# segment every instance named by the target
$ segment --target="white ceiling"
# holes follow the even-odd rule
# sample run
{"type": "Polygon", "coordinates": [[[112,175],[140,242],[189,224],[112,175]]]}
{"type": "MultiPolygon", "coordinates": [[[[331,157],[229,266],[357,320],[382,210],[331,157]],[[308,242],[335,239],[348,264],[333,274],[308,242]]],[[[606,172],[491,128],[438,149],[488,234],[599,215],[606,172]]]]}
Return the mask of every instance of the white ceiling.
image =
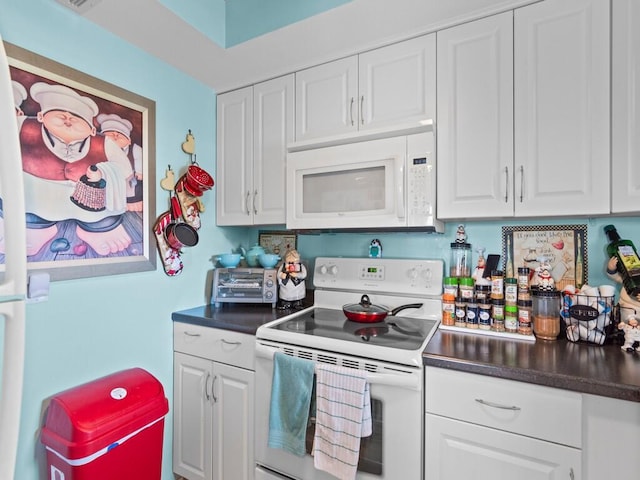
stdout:
{"type": "Polygon", "coordinates": [[[213,88],[218,93],[379,46],[447,26],[469,16],[478,17],[537,0],[354,0],[344,5],[227,49],[221,47],[177,16],[156,0],[103,0],[82,16],[213,88]]]}

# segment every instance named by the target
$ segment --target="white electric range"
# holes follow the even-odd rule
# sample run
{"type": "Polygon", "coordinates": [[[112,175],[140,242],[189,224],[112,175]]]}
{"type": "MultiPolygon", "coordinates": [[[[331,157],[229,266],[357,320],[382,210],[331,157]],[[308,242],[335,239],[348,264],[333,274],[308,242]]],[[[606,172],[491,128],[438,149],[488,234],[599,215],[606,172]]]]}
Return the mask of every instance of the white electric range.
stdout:
{"type": "MultiPolygon", "coordinates": [[[[313,268],[314,304],[308,308],[261,326],[256,332],[256,398],[269,399],[271,395],[271,381],[273,369],[273,355],[278,351],[309,360],[366,370],[371,393],[374,435],[362,440],[357,480],[394,480],[399,478],[420,480],[422,475],[422,453],[423,375],[422,352],[439,325],[442,308],[441,299],[444,264],[441,259],[405,259],[318,257],[313,268]],[[346,319],[343,305],[359,303],[365,293],[373,304],[386,307],[388,312],[408,304],[421,304],[420,308],[406,308],[393,315],[386,315],[383,322],[361,323],[346,319]]],[[[268,447],[269,401],[256,402],[256,478],[277,478],[307,480],[328,480],[334,477],[313,468],[313,458],[308,454],[302,457],[268,447]]],[[[314,424],[309,422],[307,437],[313,437],[314,424]]],[[[307,452],[312,448],[308,441],[307,452]]]]}

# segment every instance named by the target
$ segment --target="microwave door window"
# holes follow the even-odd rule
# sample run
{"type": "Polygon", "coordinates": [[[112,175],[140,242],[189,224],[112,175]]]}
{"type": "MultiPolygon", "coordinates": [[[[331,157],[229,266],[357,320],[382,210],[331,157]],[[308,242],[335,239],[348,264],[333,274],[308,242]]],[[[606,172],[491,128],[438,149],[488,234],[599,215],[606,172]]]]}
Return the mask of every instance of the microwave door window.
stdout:
{"type": "Polygon", "coordinates": [[[385,204],[386,178],[385,165],[366,168],[360,168],[321,173],[303,174],[303,214],[322,214],[346,212],[369,212],[384,211],[389,207],[385,204]]]}

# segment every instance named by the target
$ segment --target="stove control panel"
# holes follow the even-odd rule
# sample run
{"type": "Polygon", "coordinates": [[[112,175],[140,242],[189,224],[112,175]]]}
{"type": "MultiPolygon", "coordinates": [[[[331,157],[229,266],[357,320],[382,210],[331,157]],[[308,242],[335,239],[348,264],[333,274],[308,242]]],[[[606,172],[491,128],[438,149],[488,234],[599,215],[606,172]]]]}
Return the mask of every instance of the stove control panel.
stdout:
{"type": "Polygon", "coordinates": [[[314,287],[320,288],[363,291],[407,294],[418,295],[441,295],[444,270],[444,262],[440,259],[405,259],[369,258],[318,257],[315,262],[314,273],[314,287]]]}

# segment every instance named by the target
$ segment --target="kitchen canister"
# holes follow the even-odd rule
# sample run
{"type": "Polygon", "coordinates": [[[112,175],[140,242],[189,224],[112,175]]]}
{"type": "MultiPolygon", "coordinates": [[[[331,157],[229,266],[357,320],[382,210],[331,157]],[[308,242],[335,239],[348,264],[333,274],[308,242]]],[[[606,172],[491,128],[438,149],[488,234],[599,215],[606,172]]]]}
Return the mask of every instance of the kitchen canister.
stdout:
{"type": "Polygon", "coordinates": [[[533,289],[533,331],[536,337],[545,340],[556,340],[560,332],[560,318],[561,296],[560,292],[556,290],[551,290],[533,289]]]}

